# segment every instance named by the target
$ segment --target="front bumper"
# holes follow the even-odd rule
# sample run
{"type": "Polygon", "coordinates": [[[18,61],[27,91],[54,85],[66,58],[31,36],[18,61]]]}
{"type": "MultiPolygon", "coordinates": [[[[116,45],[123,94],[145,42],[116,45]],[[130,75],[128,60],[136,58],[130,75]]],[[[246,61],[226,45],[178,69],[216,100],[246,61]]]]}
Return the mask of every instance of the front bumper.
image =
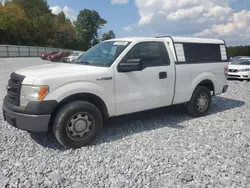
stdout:
{"type": "Polygon", "coordinates": [[[250,72],[236,72],[238,73],[232,72],[228,72],[228,76],[226,77],[233,79],[250,79],[250,72]]]}
{"type": "Polygon", "coordinates": [[[19,129],[34,132],[47,132],[48,130],[50,120],[52,112],[56,107],[57,103],[58,102],[54,101],[30,102],[24,109],[24,107],[16,106],[8,102],[7,98],[4,99],[4,100],[2,109],[3,113],[4,120],[11,125],[19,129]]]}
{"type": "Polygon", "coordinates": [[[34,115],[17,113],[10,110],[4,106],[3,107],[3,112],[4,120],[11,125],[19,129],[34,132],[46,132],[48,131],[48,127],[51,115],[50,114],[46,115],[34,115]]]}

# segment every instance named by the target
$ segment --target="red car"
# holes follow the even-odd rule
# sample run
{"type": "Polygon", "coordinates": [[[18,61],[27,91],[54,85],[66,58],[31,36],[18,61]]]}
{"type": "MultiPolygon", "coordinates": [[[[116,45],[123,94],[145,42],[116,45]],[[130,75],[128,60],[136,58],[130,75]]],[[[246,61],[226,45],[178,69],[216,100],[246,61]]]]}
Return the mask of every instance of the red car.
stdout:
{"type": "Polygon", "coordinates": [[[56,61],[60,61],[61,59],[61,58],[69,56],[71,53],[69,52],[60,52],[56,54],[54,54],[49,56],[49,59],[54,62],[56,61]]]}
{"type": "Polygon", "coordinates": [[[58,53],[58,51],[53,51],[46,53],[47,52],[40,53],[40,58],[43,59],[43,60],[48,58],[48,56],[58,53]]]}

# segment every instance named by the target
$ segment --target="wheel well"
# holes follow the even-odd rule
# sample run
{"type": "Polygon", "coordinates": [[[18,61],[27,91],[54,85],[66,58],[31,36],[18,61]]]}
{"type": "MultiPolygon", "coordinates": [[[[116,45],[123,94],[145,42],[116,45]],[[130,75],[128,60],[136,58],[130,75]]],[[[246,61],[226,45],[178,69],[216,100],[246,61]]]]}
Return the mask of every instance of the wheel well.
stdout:
{"type": "Polygon", "coordinates": [[[197,87],[199,86],[203,86],[208,88],[209,90],[213,92],[213,96],[215,94],[214,85],[212,81],[210,80],[203,80],[203,81],[199,83],[197,87]]]}
{"type": "Polygon", "coordinates": [[[66,104],[73,101],[80,100],[86,101],[91,103],[97,107],[100,111],[102,115],[104,120],[109,118],[108,110],[105,103],[104,102],[101,98],[93,94],[87,93],[78,93],[80,94],[75,94],[67,97],[61,101],[53,111],[51,116],[50,123],[53,123],[53,120],[56,114],[61,107],[66,104]]]}

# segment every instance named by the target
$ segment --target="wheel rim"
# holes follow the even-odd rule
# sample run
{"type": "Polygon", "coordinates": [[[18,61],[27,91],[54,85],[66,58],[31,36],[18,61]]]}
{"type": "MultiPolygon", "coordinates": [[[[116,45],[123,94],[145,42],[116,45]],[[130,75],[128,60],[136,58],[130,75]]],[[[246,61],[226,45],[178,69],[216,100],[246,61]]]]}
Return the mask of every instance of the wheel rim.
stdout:
{"type": "Polygon", "coordinates": [[[85,112],[81,112],[72,116],[69,120],[67,124],[66,130],[67,134],[72,140],[79,141],[86,139],[92,132],[94,128],[94,120],[93,116],[85,112]]]}
{"type": "Polygon", "coordinates": [[[203,112],[206,110],[209,104],[209,97],[207,93],[202,93],[199,97],[197,101],[197,103],[198,111],[203,112]]]}

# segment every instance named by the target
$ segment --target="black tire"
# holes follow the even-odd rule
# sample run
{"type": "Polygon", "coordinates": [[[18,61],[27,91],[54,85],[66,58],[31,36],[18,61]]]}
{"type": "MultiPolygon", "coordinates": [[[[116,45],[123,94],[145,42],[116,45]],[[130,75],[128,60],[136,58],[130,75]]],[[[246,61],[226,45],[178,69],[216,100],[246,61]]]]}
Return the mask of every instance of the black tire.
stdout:
{"type": "MultiPolygon", "coordinates": [[[[82,101],[75,101],[69,103],[65,105],[60,109],[55,117],[53,124],[53,131],[56,138],[60,144],[66,147],[73,148],[79,148],[90,144],[97,135],[98,135],[102,128],[103,122],[101,113],[96,106],[88,102],[82,101]],[[89,131],[88,135],[83,138],[78,137],[74,137],[74,135],[71,135],[72,131],[68,131],[71,123],[71,130],[72,129],[76,132],[75,126],[77,121],[72,125],[72,121],[77,115],[77,119],[82,113],[87,114],[87,119],[91,119],[92,124],[91,125],[91,129],[90,131],[90,126],[89,124],[88,131],[89,131]]],[[[85,128],[83,129],[86,129],[87,124],[86,122],[84,123],[85,128]]],[[[84,120],[79,120],[80,121],[86,121],[84,120]]]]}
{"type": "Polygon", "coordinates": [[[187,104],[187,109],[188,113],[195,117],[201,117],[205,115],[206,115],[209,110],[211,106],[211,101],[212,97],[211,96],[211,92],[208,88],[203,86],[198,86],[200,87],[197,87],[193,94],[191,99],[187,104]],[[201,96],[207,96],[207,101],[205,106],[203,110],[199,109],[198,105],[198,101],[201,96]]]}

